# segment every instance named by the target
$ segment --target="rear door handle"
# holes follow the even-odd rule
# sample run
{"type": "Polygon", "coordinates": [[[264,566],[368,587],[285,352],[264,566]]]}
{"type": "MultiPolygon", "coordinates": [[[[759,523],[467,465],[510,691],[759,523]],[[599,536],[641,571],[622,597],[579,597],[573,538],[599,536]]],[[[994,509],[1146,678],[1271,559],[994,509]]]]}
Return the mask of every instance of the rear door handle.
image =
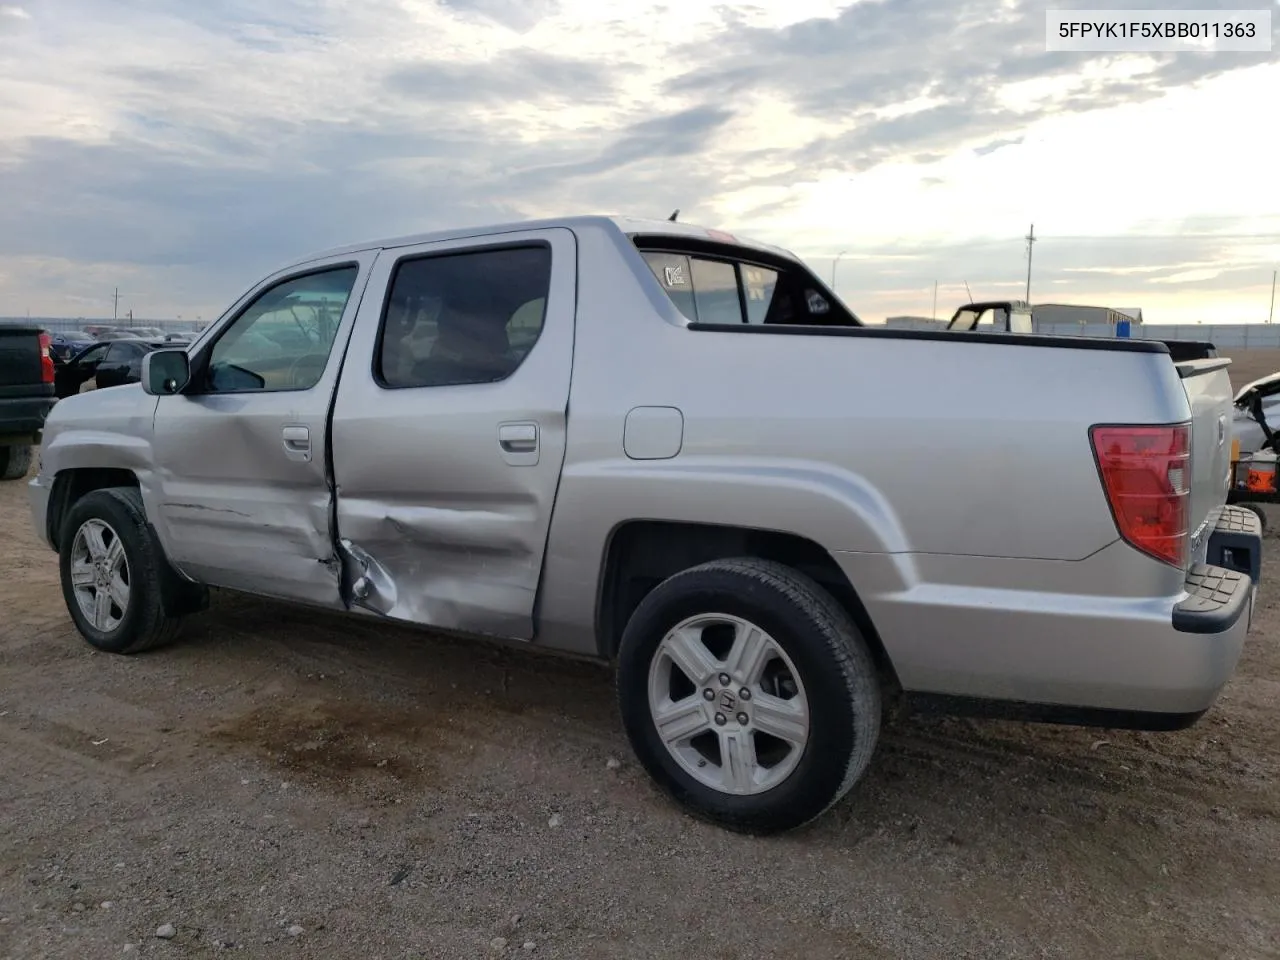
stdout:
{"type": "Polygon", "coordinates": [[[311,461],[311,444],[309,428],[304,425],[287,425],[282,428],[282,444],[285,454],[289,459],[304,462],[311,461]]]}
{"type": "Polygon", "coordinates": [[[499,444],[505,460],[512,465],[535,465],[538,461],[538,428],[536,423],[523,422],[500,424],[498,430],[499,444]]]}

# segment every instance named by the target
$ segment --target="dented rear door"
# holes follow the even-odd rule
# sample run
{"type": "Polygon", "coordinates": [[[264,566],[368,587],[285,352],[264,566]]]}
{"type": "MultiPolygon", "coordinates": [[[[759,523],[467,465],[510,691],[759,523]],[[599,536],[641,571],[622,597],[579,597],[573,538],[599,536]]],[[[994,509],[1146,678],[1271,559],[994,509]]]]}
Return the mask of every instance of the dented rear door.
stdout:
{"type": "Polygon", "coordinates": [[[332,428],[338,535],[348,574],[343,588],[354,605],[372,613],[444,629],[522,639],[533,636],[533,610],[563,457],[575,321],[576,241],[571,230],[554,228],[386,249],[378,260],[352,336],[349,357],[339,385],[332,428]]]}

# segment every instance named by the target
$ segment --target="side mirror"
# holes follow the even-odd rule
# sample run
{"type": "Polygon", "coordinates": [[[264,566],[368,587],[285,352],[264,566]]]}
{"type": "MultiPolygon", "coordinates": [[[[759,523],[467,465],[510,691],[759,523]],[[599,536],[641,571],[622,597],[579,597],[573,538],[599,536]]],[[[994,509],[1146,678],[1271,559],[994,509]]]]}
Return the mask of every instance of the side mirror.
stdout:
{"type": "Polygon", "coordinates": [[[189,357],[185,350],[173,349],[160,349],[146,354],[142,360],[140,379],[145,392],[152,395],[169,395],[179,393],[188,385],[191,375],[189,357]]]}

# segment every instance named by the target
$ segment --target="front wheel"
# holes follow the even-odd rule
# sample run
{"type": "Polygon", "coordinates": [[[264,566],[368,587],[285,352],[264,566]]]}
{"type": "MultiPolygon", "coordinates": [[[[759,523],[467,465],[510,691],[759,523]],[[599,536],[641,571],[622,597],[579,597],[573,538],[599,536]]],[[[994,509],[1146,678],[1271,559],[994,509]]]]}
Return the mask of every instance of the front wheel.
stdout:
{"type": "Polygon", "coordinates": [[[625,629],[619,653],[618,692],[624,726],[638,758],[658,784],[690,812],[736,831],[772,834],[797,827],[821,815],[849,791],[867,767],[878,739],[881,713],[880,687],[870,651],[850,616],[820,585],[796,570],[771,561],[747,558],[711,562],[676,574],[659,585],[641,602],[625,629]]]}
{"type": "Polygon", "coordinates": [[[166,644],[176,636],[182,619],[178,611],[182,588],[148,525],[138,490],[120,487],[92,491],[74,503],[63,522],[59,554],[62,587],[66,605],[79,632],[94,648],[113,653],[136,653],[166,644]]]}

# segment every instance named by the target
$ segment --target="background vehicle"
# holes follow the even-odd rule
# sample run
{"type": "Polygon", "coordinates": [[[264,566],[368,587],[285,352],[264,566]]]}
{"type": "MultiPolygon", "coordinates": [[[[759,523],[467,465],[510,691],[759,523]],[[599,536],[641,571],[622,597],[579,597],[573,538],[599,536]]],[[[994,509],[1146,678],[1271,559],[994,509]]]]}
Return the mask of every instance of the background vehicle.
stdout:
{"type": "Polygon", "coordinates": [[[172,348],[181,344],[172,341],[125,338],[96,343],[58,367],[55,374],[57,397],[64,398],[79,393],[83,385],[91,379],[95,380],[95,386],[99,388],[139,382],[142,357],[153,349],[172,348]]]}
{"type": "Polygon", "coordinates": [[[85,331],[60,331],[51,333],[51,354],[58,360],[66,360],[97,342],[97,338],[85,331]]]}
{"type": "Polygon", "coordinates": [[[50,349],[52,337],[42,328],[17,325],[0,324],[0,480],[20,479],[28,472],[33,445],[39,444],[45,418],[55,404],[54,365],[50,349]]]}
{"type": "Polygon", "coordinates": [[[1032,307],[1024,301],[991,301],[987,302],[975,302],[962,306],[955,312],[946,329],[960,332],[993,330],[1020,333],[1033,333],[1032,307]]]}
{"type": "Polygon", "coordinates": [[[84,328],[99,342],[115,339],[147,339],[145,335],[133,329],[120,327],[100,325],[91,325],[84,328]]]}
{"type": "Polygon", "coordinates": [[[1248,629],[1262,551],[1256,517],[1225,505],[1231,389],[1227,359],[1171,360],[1168,346],[1150,341],[868,328],[801,262],[783,250],[680,223],[580,217],[403,238],[320,253],[256,283],[191,351],[156,350],[142,359],[142,384],[67,398],[52,412],[31,499],[36,528],[59,553],[65,601],[80,633],[98,649],[128,653],[168,642],[211,585],[479,637],[494,637],[615,661],[622,719],[637,756],[657,782],[689,810],[736,829],[778,831],[815,818],[850,789],[871,760],[888,698],[913,708],[1154,729],[1184,727],[1209,708],[1234,669],[1248,629]]]}
{"type": "Polygon", "coordinates": [[[1275,433],[1280,426],[1280,372],[1256,380],[1240,388],[1234,398],[1232,430],[1236,453],[1251,453],[1262,450],[1276,451],[1279,436],[1275,433]]]}
{"type": "MultiPolygon", "coordinates": [[[[1034,333],[1033,308],[1026,301],[991,301],[966,304],[956,311],[946,329],[955,332],[991,332],[1034,333]]],[[[1174,362],[1217,357],[1216,346],[1210,342],[1178,340],[1158,341],[1165,346],[1174,362]]]]}
{"type": "Polygon", "coordinates": [[[1264,529],[1267,525],[1266,514],[1260,504],[1280,502],[1280,434],[1276,433],[1277,416],[1280,412],[1280,372],[1251,382],[1240,389],[1234,399],[1234,414],[1232,424],[1232,482],[1227,502],[1243,505],[1256,513],[1264,529]]]}

